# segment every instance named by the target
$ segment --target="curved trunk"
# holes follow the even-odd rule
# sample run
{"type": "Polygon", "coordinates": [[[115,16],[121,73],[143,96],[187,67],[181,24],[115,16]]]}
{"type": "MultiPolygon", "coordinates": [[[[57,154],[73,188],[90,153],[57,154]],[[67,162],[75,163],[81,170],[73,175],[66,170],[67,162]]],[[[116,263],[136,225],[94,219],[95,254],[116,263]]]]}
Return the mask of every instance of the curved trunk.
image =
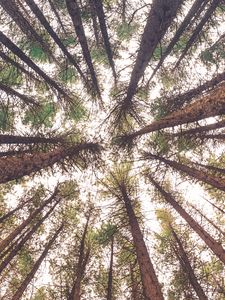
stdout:
{"type": "Polygon", "coordinates": [[[34,63],[26,54],[11,41],[8,37],[4,35],[4,33],[0,31],[0,42],[4,45],[17,56],[23,61],[41,77],[43,78],[48,85],[52,87],[59,92],[59,94],[63,95],[64,97],[68,99],[70,98],[66,92],[52,79],[34,63]]]}
{"type": "Polygon", "coordinates": [[[148,82],[149,83],[154,76],[158,70],[162,65],[166,58],[171,52],[173,48],[176,44],[183,33],[187,28],[190,24],[190,23],[196,14],[203,5],[203,7],[210,1],[206,0],[195,0],[195,1],[189,11],[185,17],[183,21],[175,33],[169,44],[164,52],[161,57],[148,82]]]}
{"type": "Polygon", "coordinates": [[[107,300],[112,300],[113,298],[113,292],[112,294],[113,286],[113,264],[114,248],[114,236],[112,236],[111,241],[111,249],[110,262],[110,266],[108,274],[108,279],[107,296],[107,300]]]}
{"type": "Polygon", "coordinates": [[[86,143],[80,144],[69,148],[63,149],[65,148],[60,147],[54,150],[44,153],[39,153],[25,154],[20,157],[9,157],[0,158],[0,183],[4,183],[16,179],[18,179],[26,175],[30,175],[31,173],[36,172],[48,167],[52,167],[55,163],[60,162],[67,158],[75,158],[80,156],[83,152],[95,153],[98,149],[98,145],[93,143],[86,143]]]}
{"type": "Polygon", "coordinates": [[[12,296],[12,300],[17,300],[21,299],[22,295],[33,278],[38,269],[43,261],[47,255],[51,247],[55,241],[59,234],[62,230],[63,228],[63,224],[62,224],[50,240],[45,247],[45,248],[41,255],[35,263],[31,271],[30,272],[26,277],[20,286],[17,290],[15,294],[12,296]]]}
{"type": "Polygon", "coordinates": [[[83,55],[89,69],[91,76],[94,89],[99,97],[101,98],[101,95],[96,75],[89,50],[87,41],[84,30],[79,8],[78,4],[76,0],[66,0],[67,9],[73,23],[75,31],[82,49],[83,55]]]}
{"type": "Polygon", "coordinates": [[[95,0],[94,2],[98,18],[102,35],[106,51],[108,57],[109,63],[111,67],[112,71],[115,81],[116,82],[117,77],[114,63],[113,59],[113,55],[109,39],[107,28],[105,20],[105,16],[103,7],[102,0],[95,0]]]}
{"type": "Polygon", "coordinates": [[[2,90],[8,95],[14,96],[22,100],[26,105],[30,105],[38,107],[42,107],[41,106],[37,101],[36,103],[36,100],[29,96],[25,95],[22,94],[18,92],[9,86],[6,85],[0,82],[0,89],[2,90]]]}
{"type": "Polygon", "coordinates": [[[40,22],[45,29],[59,47],[63,53],[74,66],[83,80],[84,80],[85,84],[87,83],[86,79],[78,64],[71,54],[69,53],[67,49],[62,42],[58,36],[52,28],[47,20],[39,8],[33,0],[25,0],[25,1],[30,8],[33,13],[40,22]]]}
{"type": "Polygon", "coordinates": [[[177,256],[182,268],[187,275],[188,278],[191,284],[197,295],[200,300],[207,300],[208,298],[205,294],[195,275],[194,270],[193,270],[188,257],[185,251],[181,242],[173,228],[171,228],[172,232],[172,234],[177,245],[175,252],[176,256],[177,256]]]}
{"type": "Polygon", "coordinates": [[[7,13],[18,26],[21,30],[28,38],[29,39],[34,41],[36,40],[44,51],[57,63],[58,63],[53,54],[49,46],[43,39],[35,30],[33,26],[31,26],[27,19],[25,19],[23,15],[19,10],[16,4],[16,0],[2,0],[0,4],[7,13]]]}
{"type": "Polygon", "coordinates": [[[143,287],[145,298],[147,300],[164,300],[158,280],[156,276],[155,271],[149,256],[147,248],[144,241],[143,236],[141,231],[135,214],[130,200],[127,194],[125,186],[121,186],[120,188],[129,221],[131,232],[133,238],[134,246],[136,250],[137,258],[140,270],[143,287]]]}
{"type": "Polygon", "coordinates": [[[179,163],[175,161],[172,161],[156,155],[148,154],[147,153],[148,158],[150,158],[158,160],[162,162],[176,170],[180,171],[187,174],[188,175],[197,180],[209,184],[214,187],[223,191],[225,191],[225,179],[211,175],[207,173],[186,165],[179,163]]]}
{"type": "Polygon", "coordinates": [[[172,196],[171,194],[167,192],[149,175],[148,176],[149,179],[157,189],[163,196],[164,198],[180,215],[189,225],[200,237],[205,243],[220,260],[225,264],[225,251],[221,245],[220,243],[219,243],[200,226],[182,207],[172,196]]]}
{"type": "Polygon", "coordinates": [[[23,144],[27,145],[34,144],[40,144],[38,143],[45,144],[56,144],[65,142],[64,138],[57,137],[47,138],[39,136],[20,136],[14,135],[0,134],[0,145],[3,144],[23,144]]]}
{"type": "Polygon", "coordinates": [[[9,234],[5,239],[0,242],[0,254],[7,246],[7,245],[11,243],[17,235],[21,233],[24,228],[28,226],[39,213],[49,204],[53,201],[58,193],[58,189],[56,188],[53,194],[39,207],[32,213],[31,212],[30,216],[26,219],[9,234]]]}
{"type": "Polygon", "coordinates": [[[35,232],[43,223],[48,217],[60,201],[62,199],[58,199],[56,202],[42,218],[37,222],[25,236],[21,239],[19,243],[15,245],[12,250],[2,262],[1,261],[0,268],[0,274],[1,274],[11,261],[23,247],[25,244],[32,236],[35,232]]]}
{"type": "Polygon", "coordinates": [[[149,13],[146,25],[142,36],[135,64],[131,74],[131,76],[127,91],[126,97],[124,101],[127,103],[131,102],[132,99],[137,89],[138,83],[146,68],[152,56],[155,49],[162,38],[171,24],[173,19],[176,15],[178,9],[181,5],[182,1],[174,0],[154,0],[152,4],[151,9],[149,13]]]}
{"type": "Polygon", "coordinates": [[[218,6],[222,1],[220,0],[213,0],[210,5],[205,14],[199,23],[196,27],[193,33],[187,43],[186,46],[177,62],[174,68],[177,68],[184,57],[192,46],[196,39],[198,37],[204,26],[210,18],[215,11],[218,6]]]}
{"type": "Polygon", "coordinates": [[[127,135],[126,138],[132,139],[139,136],[156,131],[162,129],[197,121],[210,117],[221,115],[225,113],[225,84],[223,83],[212,91],[206,95],[185,107],[166,116],[160,119],[161,120],[154,121],[150,124],[139,130],[127,135]]]}

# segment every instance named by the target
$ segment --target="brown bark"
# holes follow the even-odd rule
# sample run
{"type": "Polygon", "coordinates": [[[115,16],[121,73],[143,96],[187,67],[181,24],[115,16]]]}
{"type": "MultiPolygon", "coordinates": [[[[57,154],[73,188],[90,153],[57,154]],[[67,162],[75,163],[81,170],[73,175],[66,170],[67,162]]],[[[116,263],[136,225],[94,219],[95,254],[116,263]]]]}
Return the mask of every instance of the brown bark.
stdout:
{"type": "Polygon", "coordinates": [[[108,279],[107,296],[107,300],[112,300],[113,298],[113,292],[112,294],[113,288],[113,265],[114,249],[114,236],[112,236],[111,239],[111,250],[110,261],[110,265],[108,275],[108,279]]]}
{"type": "Polygon", "coordinates": [[[17,290],[15,294],[12,296],[12,300],[17,300],[21,299],[22,296],[27,287],[33,278],[38,269],[43,261],[47,255],[51,247],[55,241],[59,234],[62,230],[63,228],[63,224],[62,224],[50,240],[45,247],[44,251],[42,253],[38,259],[35,263],[32,269],[20,286],[17,290]]]}
{"type": "Polygon", "coordinates": [[[101,98],[101,95],[96,75],[92,61],[85,33],[80,13],[80,10],[78,4],[76,0],[66,0],[67,9],[73,23],[75,31],[82,49],[83,55],[89,69],[90,73],[92,79],[93,87],[99,97],[101,98]]]}
{"type": "Polygon", "coordinates": [[[24,228],[28,226],[41,211],[49,204],[53,201],[58,193],[58,188],[56,188],[53,193],[48,199],[43,202],[43,204],[36,209],[31,213],[27,219],[26,219],[18,226],[4,239],[0,242],[0,253],[12,242],[17,235],[21,233],[24,228]]]}
{"type": "Polygon", "coordinates": [[[8,265],[17,254],[24,246],[26,242],[30,239],[35,232],[40,226],[48,217],[60,201],[62,199],[58,199],[55,203],[43,217],[34,225],[28,233],[24,235],[24,236],[15,246],[12,250],[2,262],[1,261],[0,268],[0,275],[8,265]]]}
{"type": "Polygon", "coordinates": [[[2,90],[8,95],[14,96],[22,100],[23,103],[27,105],[31,105],[37,107],[41,107],[41,106],[36,100],[31,97],[20,93],[15,90],[9,86],[6,85],[0,82],[0,89],[2,90]]]}
{"type": "Polygon", "coordinates": [[[135,277],[134,268],[130,263],[130,269],[131,285],[131,300],[141,300],[140,297],[139,286],[136,278],[135,277]]]}
{"type": "Polygon", "coordinates": [[[97,47],[100,47],[99,30],[97,20],[96,12],[95,7],[94,0],[89,0],[90,11],[92,20],[92,24],[95,38],[97,47]]]}
{"type": "Polygon", "coordinates": [[[168,165],[174,169],[182,172],[185,173],[190,176],[199,181],[201,181],[210,185],[223,191],[225,191],[225,179],[221,177],[217,177],[213,175],[207,173],[201,170],[201,171],[193,167],[190,167],[186,165],[179,163],[178,162],[166,159],[157,155],[147,154],[148,157],[154,159],[158,160],[168,165]]]}
{"type": "Polygon", "coordinates": [[[225,169],[224,169],[217,167],[209,165],[205,165],[200,163],[195,162],[194,164],[201,167],[202,169],[203,167],[203,171],[205,169],[210,170],[215,172],[220,173],[224,175],[225,175],[225,169]]]}
{"type": "Polygon", "coordinates": [[[166,201],[167,202],[172,206],[189,225],[200,237],[212,251],[225,265],[225,251],[221,245],[220,243],[219,243],[204,230],[182,207],[172,196],[171,194],[167,192],[149,175],[148,174],[148,178],[163,196],[166,201]]]}
{"type": "Polygon", "coordinates": [[[88,154],[95,153],[99,151],[98,145],[94,143],[85,143],[83,144],[79,144],[72,147],[67,148],[59,147],[51,151],[44,153],[39,153],[25,154],[19,157],[6,157],[0,158],[0,183],[4,183],[16,179],[18,179],[26,175],[30,175],[31,173],[36,172],[48,167],[52,167],[55,164],[61,162],[65,159],[71,159],[79,157],[85,162],[85,154],[88,160],[88,154]]]}
{"type": "Polygon", "coordinates": [[[4,134],[0,134],[0,144],[23,144],[27,145],[32,144],[40,144],[38,143],[45,144],[56,144],[65,142],[66,141],[62,138],[58,137],[47,138],[39,136],[21,136],[4,134]]]}
{"type": "Polygon", "coordinates": [[[27,55],[10,40],[4,33],[0,31],[0,42],[4,45],[17,56],[23,61],[40,76],[44,79],[47,84],[52,87],[67,99],[70,99],[69,95],[59,86],[57,82],[52,79],[34,63],[27,55]]]}
{"type": "Polygon", "coordinates": [[[125,206],[133,239],[135,249],[136,249],[138,263],[139,265],[143,287],[145,298],[147,300],[160,300],[164,299],[161,290],[158,280],[156,276],[155,271],[149,256],[147,248],[144,241],[143,236],[141,231],[135,214],[129,197],[127,194],[125,185],[120,185],[120,189],[125,206]]]}
{"type": "Polygon", "coordinates": [[[185,107],[162,118],[162,119],[155,121],[141,129],[130,134],[125,137],[127,138],[133,138],[149,133],[162,129],[184,124],[186,123],[198,121],[206,118],[221,115],[225,113],[225,85],[224,83],[219,86],[210,92],[206,95],[185,107]]]}
{"type": "Polygon", "coordinates": [[[172,234],[177,245],[175,252],[180,262],[182,268],[187,275],[190,282],[197,295],[200,300],[207,300],[208,298],[205,294],[195,275],[194,270],[193,270],[188,257],[179,238],[177,234],[171,226],[171,228],[172,234]]]}

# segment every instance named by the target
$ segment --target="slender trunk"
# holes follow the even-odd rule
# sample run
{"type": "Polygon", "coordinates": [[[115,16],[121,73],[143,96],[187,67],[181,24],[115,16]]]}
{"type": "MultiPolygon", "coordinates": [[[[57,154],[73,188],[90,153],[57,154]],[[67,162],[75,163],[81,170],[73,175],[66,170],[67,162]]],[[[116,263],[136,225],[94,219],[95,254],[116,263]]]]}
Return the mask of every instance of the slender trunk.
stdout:
{"type": "Polygon", "coordinates": [[[62,230],[63,228],[63,224],[62,224],[50,240],[45,247],[45,248],[41,255],[35,263],[32,269],[20,286],[17,290],[15,294],[12,296],[12,300],[17,300],[21,299],[22,295],[33,278],[38,269],[43,261],[47,255],[51,247],[55,241],[59,234],[62,230]]]}
{"type": "Polygon", "coordinates": [[[112,300],[113,298],[113,292],[112,294],[113,288],[113,265],[114,249],[114,236],[112,236],[111,239],[111,249],[110,262],[110,266],[108,275],[108,279],[107,296],[107,300],[112,300]]]}
{"type": "Polygon", "coordinates": [[[87,262],[89,255],[89,249],[87,252],[88,255],[85,256],[85,241],[88,229],[89,222],[90,218],[90,213],[89,213],[82,236],[82,237],[79,250],[79,256],[77,265],[76,269],[76,273],[74,283],[68,300],[80,300],[81,288],[81,282],[84,275],[87,262]]]}
{"type": "Polygon", "coordinates": [[[34,212],[30,214],[30,216],[12,231],[5,239],[0,242],[0,253],[12,242],[17,235],[21,233],[24,228],[28,226],[41,211],[49,204],[53,201],[58,193],[58,188],[56,188],[52,195],[45,201],[44,202],[41,206],[34,210],[34,212]]]}
{"type": "Polygon", "coordinates": [[[96,13],[95,9],[94,0],[89,0],[90,11],[92,20],[92,24],[94,32],[94,34],[96,42],[97,47],[100,47],[99,30],[97,20],[96,13]]]}
{"type": "Polygon", "coordinates": [[[130,134],[125,137],[131,139],[136,137],[162,129],[184,124],[186,123],[198,121],[210,117],[212,117],[224,114],[225,110],[225,84],[222,84],[206,95],[185,107],[166,116],[159,120],[155,121],[141,129],[130,134]]]}
{"type": "Polygon", "coordinates": [[[141,40],[135,64],[131,74],[131,76],[127,91],[126,97],[124,101],[127,103],[131,102],[132,99],[137,89],[138,83],[146,68],[152,56],[155,49],[162,38],[171,24],[173,19],[176,15],[177,11],[180,6],[182,1],[174,0],[154,0],[152,4],[151,9],[149,13],[147,22],[141,40]]]}
{"type": "Polygon", "coordinates": [[[94,2],[98,18],[103,39],[105,47],[106,52],[108,57],[109,63],[111,67],[115,82],[116,82],[117,78],[116,70],[115,69],[115,65],[113,59],[113,54],[110,43],[108,33],[106,24],[105,20],[105,16],[103,7],[102,0],[95,0],[94,2]]]}
{"type": "Polygon", "coordinates": [[[207,165],[206,165],[199,163],[195,162],[194,164],[196,164],[198,166],[203,167],[201,168],[217,172],[222,174],[225,175],[225,169],[220,168],[218,167],[207,165]]]}
{"type": "Polygon", "coordinates": [[[23,144],[27,145],[34,144],[40,144],[38,143],[45,144],[56,144],[65,142],[66,141],[62,138],[60,137],[44,138],[46,137],[36,136],[25,136],[9,135],[5,134],[5,135],[0,134],[0,145],[3,144],[23,144]]]}
{"type": "Polygon", "coordinates": [[[86,85],[87,83],[86,79],[78,64],[74,58],[68,51],[67,49],[62,42],[51,26],[39,8],[33,0],[25,0],[25,1],[30,8],[33,13],[55,42],[59,47],[63,53],[73,65],[76,69],[80,75],[84,81],[86,85]]]}
{"type": "Polygon", "coordinates": [[[70,98],[66,92],[59,86],[57,82],[56,82],[52,79],[34,63],[26,54],[11,41],[8,37],[4,35],[4,33],[0,31],[0,42],[4,45],[17,56],[23,61],[41,77],[43,78],[48,85],[52,87],[59,92],[59,94],[63,95],[64,97],[68,99],[70,98]]]}
{"type": "Polygon", "coordinates": [[[176,44],[183,33],[185,31],[192,20],[193,18],[202,6],[204,6],[210,1],[206,0],[195,0],[195,1],[187,14],[177,30],[174,35],[172,39],[164,52],[161,57],[160,60],[154,70],[148,82],[150,82],[158,70],[162,65],[166,58],[171,52],[173,48],[176,44]]]}
{"type": "Polygon", "coordinates": [[[29,105],[35,106],[37,107],[41,107],[41,106],[36,100],[31,97],[20,93],[15,90],[9,86],[4,84],[0,82],[0,89],[2,90],[8,95],[14,96],[22,100],[24,104],[29,105]]]}
{"type": "Polygon", "coordinates": [[[82,49],[83,55],[89,69],[91,76],[94,89],[99,97],[101,97],[101,95],[96,75],[89,50],[87,41],[84,30],[79,8],[78,4],[76,0],[66,0],[67,9],[73,23],[75,31],[82,49]]]}
{"type": "Polygon", "coordinates": [[[219,243],[200,226],[182,207],[172,196],[171,194],[167,192],[149,175],[148,174],[148,178],[163,196],[166,201],[167,202],[172,206],[189,225],[200,237],[212,251],[225,265],[225,251],[221,245],[220,243],[219,243]]]}
{"type": "Polygon", "coordinates": [[[205,132],[225,127],[225,120],[223,120],[216,123],[210,124],[203,126],[198,127],[183,131],[182,131],[177,132],[169,135],[173,136],[178,137],[186,135],[193,135],[202,134],[202,132],[205,132]]]}
{"type": "Polygon", "coordinates": [[[158,160],[168,165],[174,169],[182,172],[185,173],[190,176],[199,181],[201,181],[208,184],[223,191],[225,191],[225,179],[211,175],[205,172],[199,170],[195,168],[173,161],[166,159],[157,155],[148,154],[150,155],[147,157],[152,158],[158,160]]]}
{"type": "Polygon", "coordinates": [[[121,13],[122,17],[122,22],[125,23],[126,21],[126,12],[127,0],[122,0],[122,15],[121,13]]]}
{"type": "Polygon", "coordinates": [[[55,164],[61,162],[65,159],[70,159],[78,157],[82,159],[85,163],[85,151],[87,155],[91,153],[96,153],[98,150],[98,145],[94,143],[86,143],[82,144],[79,144],[69,148],[58,147],[58,148],[48,152],[44,153],[39,153],[25,154],[20,157],[9,157],[0,158],[0,183],[4,183],[16,179],[18,179],[26,175],[30,175],[31,173],[36,172],[48,167],[52,167],[55,164]]]}
{"type": "Polygon", "coordinates": [[[33,26],[31,26],[27,19],[25,19],[23,15],[19,10],[16,4],[16,0],[2,0],[0,4],[7,13],[13,20],[18,26],[21,30],[28,38],[30,40],[37,41],[43,50],[57,63],[57,61],[54,56],[49,46],[43,39],[35,30],[33,26]]]}
{"type": "Polygon", "coordinates": [[[223,214],[225,215],[225,211],[223,210],[219,207],[209,200],[205,198],[204,198],[207,202],[211,204],[212,206],[218,210],[223,214]]]}
{"type": "Polygon", "coordinates": [[[220,0],[213,0],[210,5],[205,14],[199,23],[196,27],[193,33],[187,43],[186,46],[177,62],[174,68],[177,68],[182,60],[194,43],[197,37],[198,37],[204,26],[209,20],[212,15],[215,11],[218,6],[222,1],[220,0]]]}
{"type": "Polygon", "coordinates": [[[54,209],[61,199],[58,199],[55,203],[43,217],[34,225],[31,229],[21,240],[12,250],[8,255],[2,262],[0,265],[0,275],[8,265],[17,254],[23,247],[25,244],[32,236],[35,232],[40,226],[48,217],[54,209]]]}
{"type": "Polygon", "coordinates": [[[48,0],[49,3],[51,8],[59,23],[62,29],[64,34],[65,34],[66,37],[67,33],[65,29],[64,25],[61,19],[56,7],[55,6],[53,1],[52,0],[48,0]]]}
{"type": "Polygon", "coordinates": [[[200,300],[207,300],[208,298],[205,294],[195,275],[194,270],[193,270],[188,257],[179,238],[173,228],[171,227],[172,234],[177,245],[178,246],[177,253],[175,252],[180,262],[182,268],[187,275],[190,282],[197,295],[200,300]]]}
{"type": "Polygon", "coordinates": [[[160,300],[164,299],[161,290],[155,271],[149,256],[147,248],[144,241],[143,236],[141,231],[135,214],[132,206],[131,201],[127,194],[125,185],[120,187],[120,188],[129,221],[131,232],[133,238],[134,246],[136,250],[138,263],[139,265],[141,276],[143,287],[145,298],[147,300],[160,300]]]}
{"type": "Polygon", "coordinates": [[[193,205],[191,204],[189,205],[196,211],[205,219],[217,230],[224,236],[225,236],[225,232],[220,229],[216,224],[215,225],[213,221],[212,221],[198,209],[193,205]]]}

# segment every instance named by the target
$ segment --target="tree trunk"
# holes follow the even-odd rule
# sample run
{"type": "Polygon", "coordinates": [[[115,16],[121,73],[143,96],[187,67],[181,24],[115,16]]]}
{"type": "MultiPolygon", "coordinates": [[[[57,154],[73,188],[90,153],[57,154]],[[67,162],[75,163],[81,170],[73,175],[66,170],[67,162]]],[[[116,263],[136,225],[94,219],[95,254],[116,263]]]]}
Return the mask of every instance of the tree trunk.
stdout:
{"type": "Polygon", "coordinates": [[[95,90],[97,94],[101,99],[101,95],[95,71],[93,65],[91,57],[89,50],[87,41],[84,30],[80,13],[80,10],[78,4],[76,0],[66,0],[67,9],[73,23],[75,31],[82,49],[83,55],[89,69],[91,76],[94,90],[95,90]]]}
{"type": "Polygon", "coordinates": [[[154,0],[152,4],[151,9],[149,13],[148,18],[141,40],[135,64],[131,74],[130,82],[129,83],[125,100],[126,103],[130,103],[136,91],[138,83],[146,68],[152,56],[155,49],[162,38],[171,24],[173,19],[176,15],[177,11],[180,6],[182,1],[174,0],[154,0]]]}
{"type": "Polygon", "coordinates": [[[85,84],[87,84],[86,78],[85,77],[78,64],[74,58],[69,52],[53,29],[39,8],[33,0],[25,0],[25,1],[30,8],[33,13],[55,42],[59,47],[63,53],[73,65],[76,69],[81,77],[84,81],[85,84]]]}
{"type": "Polygon", "coordinates": [[[162,129],[184,124],[186,123],[198,121],[206,118],[221,115],[225,113],[225,84],[223,83],[209,93],[193,103],[185,107],[166,116],[159,120],[155,121],[141,129],[126,136],[126,138],[133,138],[162,129]]]}
{"type": "Polygon", "coordinates": [[[0,40],[3,45],[4,45],[17,56],[23,61],[41,77],[43,78],[48,85],[52,87],[59,92],[59,94],[63,95],[66,99],[70,99],[69,95],[52,79],[34,63],[26,54],[11,41],[8,37],[4,35],[4,33],[0,31],[0,40]]]}
{"type": "Polygon", "coordinates": [[[94,2],[98,18],[102,35],[104,42],[105,48],[108,58],[109,63],[111,67],[112,71],[115,81],[116,83],[117,76],[113,59],[113,55],[109,39],[107,28],[105,20],[105,16],[103,7],[102,0],[95,0],[94,2]]]}
{"type": "Polygon", "coordinates": [[[30,214],[30,216],[12,231],[5,239],[0,242],[0,253],[12,242],[17,235],[21,233],[23,229],[29,225],[33,220],[43,209],[44,208],[54,200],[58,193],[58,189],[56,186],[56,188],[51,196],[46,200],[44,202],[41,206],[34,210],[34,212],[30,214]]]}
{"type": "Polygon", "coordinates": [[[31,105],[37,107],[41,107],[41,106],[36,100],[29,96],[25,95],[22,94],[18,92],[12,88],[0,82],[0,89],[2,90],[8,95],[14,96],[22,100],[24,104],[29,105],[31,105]]]}
{"type": "Polygon", "coordinates": [[[129,221],[131,232],[133,238],[134,246],[136,250],[138,263],[140,268],[141,276],[143,287],[145,298],[147,300],[160,300],[164,299],[161,290],[158,280],[156,276],[155,271],[149,256],[140,228],[129,198],[126,191],[126,187],[121,185],[120,188],[129,221]]]}
{"type": "Polygon", "coordinates": [[[172,196],[171,194],[167,192],[149,175],[148,174],[148,178],[159,191],[163,196],[168,203],[179,213],[181,217],[185,219],[185,220],[189,225],[200,237],[213,252],[225,265],[225,251],[221,245],[220,243],[219,243],[204,230],[180,205],[172,196]]]}
{"type": "Polygon", "coordinates": [[[130,263],[130,269],[131,285],[131,300],[141,300],[139,296],[140,296],[139,291],[138,283],[135,277],[134,270],[133,266],[130,263]]]}
{"type": "Polygon", "coordinates": [[[92,24],[95,38],[97,47],[99,48],[100,47],[99,30],[97,20],[95,7],[94,0],[89,0],[90,11],[92,20],[92,24]]]}
{"type": "Polygon", "coordinates": [[[210,18],[215,11],[218,6],[222,1],[220,0],[214,0],[210,3],[209,7],[205,13],[205,14],[199,23],[196,27],[194,31],[188,41],[185,48],[182,53],[175,66],[175,68],[177,68],[182,60],[194,43],[197,37],[198,37],[204,26],[210,18]]]}
{"type": "Polygon", "coordinates": [[[175,249],[175,254],[176,254],[180,262],[182,268],[187,275],[190,282],[197,295],[200,300],[207,300],[208,298],[205,294],[195,275],[194,271],[192,268],[187,255],[180,240],[177,235],[173,228],[171,227],[172,234],[176,243],[178,247],[177,251],[177,253],[175,249]]]}
{"type": "Polygon", "coordinates": [[[207,202],[211,204],[212,206],[218,210],[223,214],[225,215],[225,211],[223,210],[219,207],[209,200],[205,198],[204,198],[207,202]]]}
{"type": "Polygon", "coordinates": [[[21,299],[22,295],[33,278],[35,274],[40,266],[42,262],[45,258],[47,256],[48,252],[55,241],[59,234],[62,230],[63,228],[63,224],[62,224],[50,240],[45,247],[45,248],[41,255],[35,263],[32,269],[20,286],[17,290],[15,294],[13,295],[12,300],[17,300],[21,299]]]}
{"type": "Polygon", "coordinates": [[[217,167],[209,165],[205,165],[200,163],[195,162],[194,164],[203,168],[204,169],[210,170],[215,172],[220,173],[224,175],[225,175],[225,169],[224,169],[217,167]]]}
{"type": "Polygon", "coordinates": [[[67,32],[66,31],[63,23],[58,12],[56,7],[55,6],[53,1],[52,0],[48,0],[49,3],[51,8],[59,23],[62,29],[64,34],[66,35],[64,36],[67,36],[67,32]]]}
{"type": "Polygon", "coordinates": [[[98,152],[98,145],[94,143],[85,143],[83,144],[79,144],[72,147],[67,148],[59,147],[51,151],[44,153],[39,153],[25,154],[20,157],[9,157],[0,158],[0,183],[4,183],[16,179],[18,179],[26,175],[30,175],[31,173],[36,172],[48,167],[52,167],[55,164],[63,161],[64,159],[80,158],[85,162],[85,156],[87,155],[88,160],[88,154],[98,152]]]}
{"type": "Polygon", "coordinates": [[[214,176],[207,173],[186,165],[173,161],[166,159],[157,155],[148,154],[150,155],[147,157],[152,158],[158,160],[162,162],[176,170],[183,172],[197,180],[203,182],[212,186],[223,191],[225,191],[225,179],[223,178],[214,176]]]}
{"type": "Polygon", "coordinates": [[[110,266],[108,275],[108,279],[107,296],[107,300],[112,300],[113,298],[113,292],[112,294],[113,288],[113,264],[114,248],[114,236],[112,236],[111,239],[111,251],[110,262],[110,266]]]}
{"type": "Polygon", "coordinates": [[[60,201],[61,199],[59,198],[55,203],[43,217],[42,217],[20,241],[19,243],[15,245],[12,250],[5,259],[1,262],[0,267],[0,275],[8,265],[17,254],[23,247],[25,244],[32,236],[35,232],[40,226],[48,217],[60,201]]]}
{"type": "Polygon", "coordinates": [[[39,136],[20,136],[14,135],[0,134],[0,144],[22,144],[26,145],[35,144],[56,144],[65,142],[64,138],[58,137],[47,138],[39,136]]]}
{"type": "Polygon", "coordinates": [[[24,154],[31,153],[31,151],[29,150],[14,150],[10,151],[10,150],[8,151],[4,151],[2,152],[1,150],[0,154],[0,158],[3,157],[8,157],[8,158],[12,156],[19,156],[19,155],[23,156],[24,154]]]}

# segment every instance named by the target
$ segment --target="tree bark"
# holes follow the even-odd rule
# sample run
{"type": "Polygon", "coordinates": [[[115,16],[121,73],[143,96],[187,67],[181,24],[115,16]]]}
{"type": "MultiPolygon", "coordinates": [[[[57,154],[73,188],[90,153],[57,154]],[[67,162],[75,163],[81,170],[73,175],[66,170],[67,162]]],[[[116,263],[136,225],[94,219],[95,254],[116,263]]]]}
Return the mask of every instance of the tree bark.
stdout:
{"type": "Polygon", "coordinates": [[[89,0],[90,11],[92,20],[92,24],[95,38],[97,47],[100,47],[99,30],[97,20],[95,7],[94,0],[89,0]]]}
{"type": "Polygon", "coordinates": [[[133,266],[130,263],[130,269],[131,285],[131,300],[141,300],[140,297],[138,283],[135,277],[133,266]]]}
{"type": "Polygon", "coordinates": [[[142,233],[139,226],[137,219],[131,204],[131,201],[127,194],[125,186],[121,184],[120,189],[125,206],[133,239],[135,249],[136,249],[138,263],[140,268],[141,276],[143,287],[145,298],[147,300],[160,300],[164,299],[161,290],[158,280],[156,276],[155,271],[149,256],[148,251],[145,244],[142,233]]]}
{"type": "Polygon", "coordinates": [[[65,34],[66,37],[67,33],[65,29],[64,25],[61,19],[56,7],[55,6],[53,1],[52,0],[48,0],[49,3],[51,8],[59,23],[62,29],[64,34],[65,34]]]}
{"type": "Polygon", "coordinates": [[[63,228],[63,224],[62,224],[50,240],[45,247],[45,248],[41,255],[35,263],[32,269],[20,286],[17,290],[15,294],[13,295],[12,300],[17,300],[21,299],[22,296],[27,287],[33,278],[38,269],[43,261],[47,255],[51,247],[55,241],[59,234],[62,230],[63,228]]]}
{"type": "Polygon", "coordinates": [[[86,143],[82,144],[79,144],[72,147],[67,148],[59,147],[51,151],[44,153],[39,153],[25,154],[20,157],[6,157],[0,158],[0,183],[4,183],[16,179],[18,179],[26,175],[30,175],[31,173],[36,172],[48,167],[52,167],[55,164],[61,162],[65,159],[72,159],[78,157],[80,157],[85,163],[86,161],[85,155],[87,155],[87,160],[90,153],[94,154],[99,151],[98,145],[94,143],[86,143]]]}
{"type": "Polygon", "coordinates": [[[53,193],[48,199],[43,202],[43,204],[36,209],[35,209],[33,213],[31,213],[29,217],[26,219],[18,226],[4,239],[0,242],[0,253],[12,242],[17,235],[21,233],[24,228],[28,226],[39,213],[49,204],[54,200],[58,193],[59,192],[57,187],[56,187],[53,193]]]}
{"type": "Polygon", "coordinates": [[[167,202],[172,206],[189,225],[200,237],[212,251],[225,265],[225,251],[221,245],[220,243],[219,243],[204,230],[182,207],[172,196],[171,194],[167,192],[149,175],[148,174],[148,178],[163,196],[166,201],[167,202]]]}
{"type": "Polygon", "coordinates": [[[114,236],[112,236],[111,239],[111,249],[110,262],[110,266],[108,274],[108,279],[107,296],[107,300],[112,300],[113,298],[113,291],[112,293],[113,289],[113,265],[114,249],[114,236]]]}

